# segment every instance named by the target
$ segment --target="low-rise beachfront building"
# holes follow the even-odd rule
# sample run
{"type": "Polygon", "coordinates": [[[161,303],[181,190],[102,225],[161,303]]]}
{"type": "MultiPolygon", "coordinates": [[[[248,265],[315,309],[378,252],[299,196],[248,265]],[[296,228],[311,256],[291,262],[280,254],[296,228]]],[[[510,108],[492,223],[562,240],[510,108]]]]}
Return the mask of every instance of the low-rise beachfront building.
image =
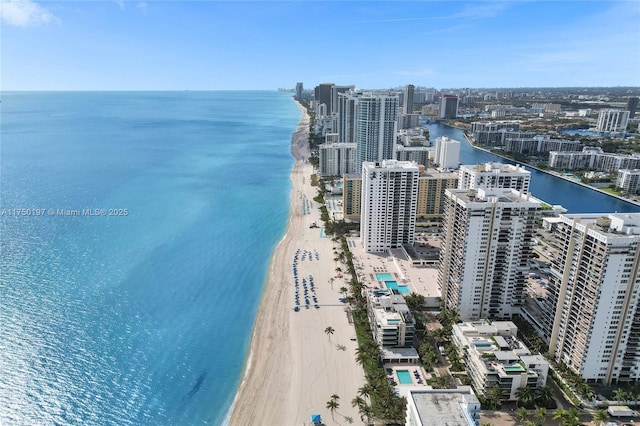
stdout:
{"type": "Polygon", "coordinates": [[[406,393],[407,407],[405,425],[410,426],[479,426],[481,404],[470,387],[461,387],[456,389],[411,389],[406,393]]]}
{"type": "Polygon", "coordinates": [[[526,387],[534,389],[542,387],[546,385],[549,367],[548,361],[539,354],[535,355],[517,338],[517,328],[512,321],[494,321],[482,320],[473,322],[466,322],[454,325],[452,329],[452,339],[465,363],[467,373],[473,384],[475,390],[485,396],[487,390],[496,385],[500,387],[506,400],[515,400],[518,389],[526,387]]]}
{"type": "Polygon", "coordinates": [[[367,310],[374,340],[383,348],[388,347],[412,347],[414,341],[415,329],[415,321],[405,301],[404,297],[398,294],[393,294],[392,290],[371,289],[366,292],[367,310]]]}

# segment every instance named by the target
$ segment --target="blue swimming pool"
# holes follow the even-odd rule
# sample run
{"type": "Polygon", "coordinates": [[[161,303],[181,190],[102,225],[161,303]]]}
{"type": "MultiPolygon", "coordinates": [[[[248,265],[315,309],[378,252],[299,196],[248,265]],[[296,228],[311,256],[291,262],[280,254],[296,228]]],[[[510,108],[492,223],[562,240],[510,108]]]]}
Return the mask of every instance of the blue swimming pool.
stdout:
{"type": "Polygon", "coordinates": [[[413,380],[412,380],[410,372],[407,370],[396,370],[396,374],[398,378],[398,382],[401,384],[413,384],[413,380]]]}
{"type": "Polygon", "coordinates": [[[385,286],[389,289],[396,290],[401,294],[409,294],[410,292],[408,286],[402,286],[398,285],[396,281],[385,281],[385,286]]]}
{"type": "Polygon", "coordinates": [[[377,273],[376,275],[376,279],[379,281],[393,280],[393,276],[389,273],[377,273]]]}

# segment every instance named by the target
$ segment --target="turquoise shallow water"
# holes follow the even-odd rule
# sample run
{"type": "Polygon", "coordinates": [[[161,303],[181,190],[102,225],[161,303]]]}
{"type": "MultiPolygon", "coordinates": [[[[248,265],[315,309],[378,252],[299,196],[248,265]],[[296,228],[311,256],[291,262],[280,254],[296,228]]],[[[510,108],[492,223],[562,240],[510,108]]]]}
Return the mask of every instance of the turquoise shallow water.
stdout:
{"type": "Polygon", "coordinates": [[[240,377],[271,252],[284,231],[288,206],[291,137],[301,114],[288,94],[273,92],[62,92],[58,93],[2,93],[0,171],[0,379],[0,424],[151,424],[156,425],[221,424],[233,400],[240,377]]]}

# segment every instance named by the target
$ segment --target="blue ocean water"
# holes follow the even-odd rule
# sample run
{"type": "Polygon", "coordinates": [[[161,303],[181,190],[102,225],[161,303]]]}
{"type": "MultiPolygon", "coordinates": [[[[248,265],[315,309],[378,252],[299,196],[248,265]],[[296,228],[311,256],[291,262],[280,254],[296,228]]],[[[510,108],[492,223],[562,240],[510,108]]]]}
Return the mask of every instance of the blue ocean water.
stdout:
{"type": "Polygon", "coordinates": [[[0,424],[166,425],[221,424],[235,396],[272,250],[284,231],[288,209],[291,137],[301,113],[288,93],[249,92],[99,92],[5,93],[1,94],[0,198],[0,424]]]}

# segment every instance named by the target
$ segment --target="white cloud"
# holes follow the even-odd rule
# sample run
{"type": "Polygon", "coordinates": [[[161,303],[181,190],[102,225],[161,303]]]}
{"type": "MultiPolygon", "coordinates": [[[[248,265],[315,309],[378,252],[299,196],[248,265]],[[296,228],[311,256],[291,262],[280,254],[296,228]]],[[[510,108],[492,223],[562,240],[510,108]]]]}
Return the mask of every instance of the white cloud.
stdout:
{"type": "Polygon", "coordinates": [[[52,23],[60,23],[60,19],[38,4],[30,0],[0,0],[0,13],[2,21],[10,25],[21,27],[32,27],[52,23]]]}
{"type": "Polygon", "coordinates": [[[136,6],[137,9],[144,13],[145,12],[146,12],[148,8],[148,4],[146,2],[142,1],[143,2],[139,2],[136,6]]]}

